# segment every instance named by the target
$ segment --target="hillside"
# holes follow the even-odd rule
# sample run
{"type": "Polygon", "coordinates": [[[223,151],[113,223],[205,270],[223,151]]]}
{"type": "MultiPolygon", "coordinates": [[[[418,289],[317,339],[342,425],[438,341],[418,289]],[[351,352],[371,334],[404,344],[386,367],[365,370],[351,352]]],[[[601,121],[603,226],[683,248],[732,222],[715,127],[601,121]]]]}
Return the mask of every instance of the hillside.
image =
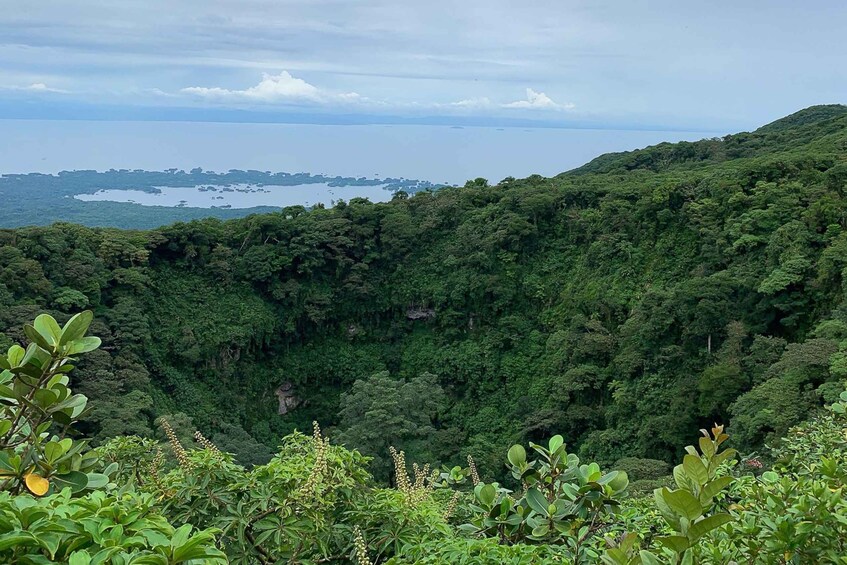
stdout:
{"type": "Polygon", "coordinates": [[[245,462],[265,462],[283,435],[316,420],[365,453],[384,458],[387,441],[405,449],[410,461],[460,462],[469,451],[488,469],[502,468],[502,452],[511,444],[562,434],[572,448],[607,465],[627,456],[674,462],[701,427],[726,421],[738,448],[750,452],[779,437],[841,391],[847,333],[843,270],[847,265],[847,106],[809,108],[753,132],[693,143],[663,144],[634,152],[601,156],[582,168],[551,178],[507,179],[493,187],[481,181],[379,204],[355,200],[332,209],[308,211],[299,207],[227,221],[208,219],[146,231],[95,229],[68,224],[0,231],[0,342],[20,341],[20,322],[47,308],[61,321],[84,307],[97,313],[92,329],[105,345],[79,365],[76,386],[96,408],[83,421],[83,430],[101,441],[119,434],[153,435],[155,418],[168,414],[177,428],[198,429],[245,462]],[[375,437],[356,423],[367,415],[385,437],[375,437]],[[415,410],[422,395],[432,399],[415,410]]]}

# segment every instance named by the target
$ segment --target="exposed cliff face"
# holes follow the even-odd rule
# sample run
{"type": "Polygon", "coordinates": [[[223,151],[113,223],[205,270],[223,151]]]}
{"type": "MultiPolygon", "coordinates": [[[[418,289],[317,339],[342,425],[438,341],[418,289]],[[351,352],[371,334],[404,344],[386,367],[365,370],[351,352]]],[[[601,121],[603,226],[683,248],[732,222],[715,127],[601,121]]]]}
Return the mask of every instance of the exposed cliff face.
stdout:
{"type": "Polygon", "coordinates": [[[303,403],[301,399],[296,396],[293,390],[293,384],[289,382],[285,382],[277,388],[275,392],[279,400],[278,414],[283,415],[287,414],[298,407],[303,403]]]}
{"type": "Polygon", "coordinates": [[[407,319],[412,321],[421,320],[426,320],[431,319],[435,317],[435,310],[430,308],[416,307],[411,307],[407,309],[406,314],[407,319]]]}

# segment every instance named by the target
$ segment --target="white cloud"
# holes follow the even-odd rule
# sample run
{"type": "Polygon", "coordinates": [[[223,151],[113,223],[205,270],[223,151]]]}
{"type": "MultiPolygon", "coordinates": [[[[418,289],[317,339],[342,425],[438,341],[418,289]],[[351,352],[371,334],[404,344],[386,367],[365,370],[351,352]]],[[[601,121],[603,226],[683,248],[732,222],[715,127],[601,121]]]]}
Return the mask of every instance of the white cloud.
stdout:
{"type": "Polygon", "coordinates": [[[49,93],[59,93],[66,94],[70,92],[66,90],[48,87],[45,83],[37,82],[38,83],[33,83],[27,86],[11,85],[0,87],[1,88],[7,90],[49,93]]]}
{"type": "MultiPolygon", "coordinates": [[[[476,98],[465,99],[450,103],[446,105],[447,107],[472,110],[489,109],[495,106],[488,97],[478,97],[476,98]]],[[[444,106],[443,104],[438,106],[444,106]]]]}
{"type": "Polygon", "coordinates": [[[526,99],[505,103],[495,103],[488,97],[477,97],[465,99],[445,104],[433,104],[429,106],[442,109],[448,109],[472,111],[488,111],[500,109],[525,109],[545,111],[555,111],[572,110],[575,106],[571,103],[560,104],[556,102],[544,93],[535,91],[531,88],[526,88],[526,99]]]}
{"type": "Polygon", "coordinates": [[[355,102],[363,99],[356,93],[334,93],[321,89],[299,78],[294,77],[288,71],[283,71],[277,75],[263,74],[262,80],[256,85],[243,90],[233,90],[217,87],[204,87],[194,86],[181,89],[182,93],[199,96],[203,98],[232,101],[248,101],[264,103],[295,102],[323,103],[344,102],[355,102]]]}
{"type": "Polygon", "coordinates": [[[548,110],[572,110],[575,106],[571,103],[559,104],[553,100],[543,92],[538,92],[530,88],[526,88],[526,99],[512,102],[502,105],[503,108],[527,109],[548,110]]]}
{"type": "Polygon", "coordinates": [[[366,97],[354,92],[339,93],[314,85],[285,71],[275,74],[264,73],[258,84],[244,89],[231,89],[220,87],[193,86],[180,89],[176,95],[156,89],[147,89],[146,92],[163,96],[188,95],[225,104],[289,104],[335,106],[354,105],[360,110],[383,111],[445,111],[449,113],[476,114],[488,114],[514,110],[559,111],[574,109],[574,105],[557,103],[544,93],[526,88],[526,99],[505,103],[494,100],[488,96],[477,96],[444,103],[366,97]]]}

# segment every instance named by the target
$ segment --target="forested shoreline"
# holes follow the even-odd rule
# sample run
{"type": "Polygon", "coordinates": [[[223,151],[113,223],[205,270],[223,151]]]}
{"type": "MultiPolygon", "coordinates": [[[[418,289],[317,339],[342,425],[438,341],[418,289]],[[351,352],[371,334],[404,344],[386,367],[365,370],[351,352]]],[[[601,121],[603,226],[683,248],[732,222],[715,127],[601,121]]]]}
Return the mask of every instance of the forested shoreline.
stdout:
{"type": "Polygon", "coordinates": [[[223,220],[242,217],[252,214],[278,212],[279,206],[258,206],[234,209],[223,203],[206,208],[188,206],[186,200],[175,206],[145,205],[133,202],[85,201],[76,198],[102,191],[137,191],[156,194],[163,188],[175,187],[186,189],[197,187],[204,192],[249,192],[263,190],[263,186],[282,187],[323,184],[330,187],[379,186],[393,193],[401,191],[409,195],[422,190],[433,190],[443,186],[414,179],[328,176],[321,174],[295,173],[232,169],[225,172],[206,171],[199,167],[187,171],[173,168],[162,171],[111,169],[106,171],[84,170],[61,171],[56,174],[33,173],[0,175],[0,192],[8,198],[6,204],[0,211],[0,227],[44,226],[57,222],[66,222],[95,227],[115,227],[125,229],[150,229],[176,222],[215,217],[223,220]]]}

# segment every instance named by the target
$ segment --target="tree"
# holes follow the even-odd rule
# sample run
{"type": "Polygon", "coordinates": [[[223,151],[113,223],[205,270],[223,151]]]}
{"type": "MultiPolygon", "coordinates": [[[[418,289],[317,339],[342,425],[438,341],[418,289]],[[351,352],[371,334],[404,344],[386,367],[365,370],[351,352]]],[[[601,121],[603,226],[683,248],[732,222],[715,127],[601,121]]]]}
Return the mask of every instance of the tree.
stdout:
{"type": "Polygon", "coordinates": [[[366,455],[373,457],[372,470],[375,476],[382,479],[388,478],[391,462],[389,455],[389,446],[405,451],[409,459],[421,462],[430,461],[433,449],[431,437],[435,429],[435,420],[445,404],[445,395],[434,374],[425,373],[407,380],[393,378],[385,371],[356,381],[349,392],[342,395],[340,413],[341,419],[339,441],[352,449],[357,449],[366,455]]]}

